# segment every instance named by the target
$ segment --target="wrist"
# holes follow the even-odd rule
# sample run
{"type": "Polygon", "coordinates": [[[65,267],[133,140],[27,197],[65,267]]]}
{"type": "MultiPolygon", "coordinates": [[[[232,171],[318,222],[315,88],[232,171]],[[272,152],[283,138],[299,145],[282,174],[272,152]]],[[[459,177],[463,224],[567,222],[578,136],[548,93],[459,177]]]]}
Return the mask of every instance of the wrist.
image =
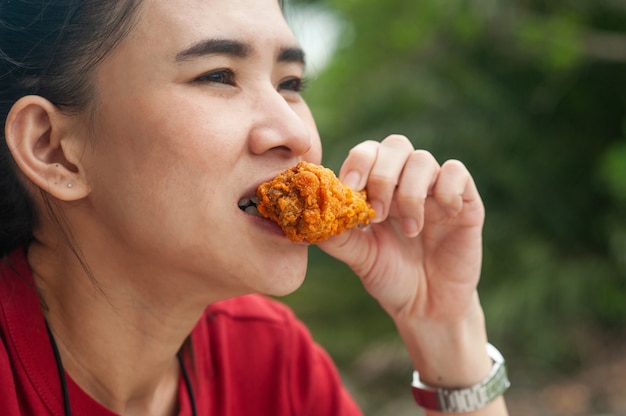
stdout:
{"type": "Polygon", "coordinates": [[[395,316],[394,321],[410,355],[415,370],[419,372],[421,381],[429,385],[441,387],[453,387],[474,385],[488,376],[492,368],[492,361],[485,348],[487,337],[483,312],[476,296],[476,301],[469,309],[466,315],[454,321],[406,317],[400,318],[395,316]]]}

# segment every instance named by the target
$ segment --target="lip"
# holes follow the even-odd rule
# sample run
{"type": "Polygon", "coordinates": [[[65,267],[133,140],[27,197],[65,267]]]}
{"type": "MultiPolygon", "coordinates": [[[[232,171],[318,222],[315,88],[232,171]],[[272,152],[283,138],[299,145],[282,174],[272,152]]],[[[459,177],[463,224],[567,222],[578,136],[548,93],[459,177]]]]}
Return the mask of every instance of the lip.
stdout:
{"type": "Polygon", "coordinates": [[[248,214],[245,211],[239,210],[246,219],[250,221],[254,224],[262,229],[269,234],[279,237],[279,239],[292,245],[299,245],[308,246],[311,244],[305,240],[301,242],[294,242],[288,239],[281,227],[276,223],[269,219],[248,214]]]}
{"type": "Polygon", "coordinates": [[[251,221],[257,226],[262,227],[265,231],[270,233],[281,237],[287,239],[283,231],[278,224],[268,219],[248,214],[244,211],[241,212],[247,220],[251,221]]]}
{"type": "Polygon", "coordinates": [[[235,202],[239,202],[242,198],[249,198],[255,196],[258,188],[261,184],[268,182],[274,179],[279,173],[283,171],[282,169],[277,171],[276,172],[276,173],[266,177],[266,179],[261,180],[257,182],[245,190],[244,194],[240,195],[238,200],[235,202]]]}
{"type": "Polygon", "coordinates": [[[261,233],[267,237],[271,237],[275,236],[281,241],[293,244],[286,236],[284,232],[280,226],[272,220],[259,216],[249,214],[242,210],[238,209],[240,213],[244,216],[244,221],[250,221],[252,225],[260,230],[257,234],[261,233]]]}
{"type": "MultiPolygon", "coordinates": [[[[247,220],[252,221],[256,225],[263,228],[266,232],[287,239],[283,231],[278,224],[266,218],[249,214],[238,208],[240,212],[244,215],[247,220]]],[[[239,196],[238,200],[235,202],[235,206],[243,198],[247,198],[256,197],[256,191],[261,184],[271,181],[280,171],[276,173],[269,175],[264,179],[258,181],[245,190],[243,194],[239,196]]]]}

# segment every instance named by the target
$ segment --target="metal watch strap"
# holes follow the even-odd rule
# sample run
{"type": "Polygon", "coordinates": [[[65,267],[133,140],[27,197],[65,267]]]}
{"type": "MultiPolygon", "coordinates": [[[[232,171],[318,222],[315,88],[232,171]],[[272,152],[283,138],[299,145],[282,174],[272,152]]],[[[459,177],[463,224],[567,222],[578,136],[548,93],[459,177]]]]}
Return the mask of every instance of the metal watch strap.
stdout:
{"type": "Polygon", "coordinates": [[[415,400],[418,405],[425,408],[444,412],[457,413],[474,411],[480,409],[500,396],[511,386],[508,377],[504,358],[496,348],[491,344],[487,344],[488,355],[493,360],[493,366],[489,376],[479,383],[467,388],[457,388],[453,389],[445,388],[437,388],[425,385],[420,380],[416,370],[413,374],[412,392],[415,400]]]}

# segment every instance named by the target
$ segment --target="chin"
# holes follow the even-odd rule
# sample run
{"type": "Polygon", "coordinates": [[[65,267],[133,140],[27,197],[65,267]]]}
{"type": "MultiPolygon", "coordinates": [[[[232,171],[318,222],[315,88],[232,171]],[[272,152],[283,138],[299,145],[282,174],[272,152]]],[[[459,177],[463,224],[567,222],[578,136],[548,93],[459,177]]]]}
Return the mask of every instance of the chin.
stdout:
{"type": "Polygon", "coordinates": [[[301,287],[302,284],[304,280],[303,278],[302,281],[298,282],[298,284],[290,286],[291,287],[283,287],[279,289],[273,290],[273,291],[269,293],[264,293],[267,295],[277,297],[283,297],[291,294],[301,287]]]}
{"type": "Polygon", "coordinates": [[[268,276],[267,284],[265,286],[261,291],[261,293],[272,296],[280,297],[288,295],[300,288],[304,281],[307,269],[307,264],[306,260],[300,264],[294,264],[300,262],[293,261],[285,267],[276,267],[272,272],[272,276],[268,276]]]}

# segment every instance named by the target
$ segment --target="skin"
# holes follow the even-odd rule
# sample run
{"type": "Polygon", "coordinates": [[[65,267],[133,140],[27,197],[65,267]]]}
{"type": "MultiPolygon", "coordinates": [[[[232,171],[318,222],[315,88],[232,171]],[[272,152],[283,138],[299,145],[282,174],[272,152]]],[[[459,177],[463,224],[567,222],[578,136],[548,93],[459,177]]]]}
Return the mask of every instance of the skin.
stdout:
{"type": "MultiPolygon", "coordinates": [[[[67,371],[84,390],[110,409],[124,415],[175,415],[179,370],[174,356],[208,303],[248,293],[284,295],[300,286],[306,271],[307,245],[290,243],[272,222],[242,212],[236,202],[253,194],[258,184],[302,160],[321,163],[321,144],[312,115],[297,89],[304,68],[297,55],[298,45],[274,0],[145,0],[134,31],[97,67],[93,83],[98,96],[91,110],[74,115],[63,114],[40,96],[23,97],[13,108],[7,121],[7,142],[25,177],[54,197],[99,286],[97,290],[70,250],[58,242],[58,233],[44,209],[38,209],[41,220],[28,254],[40,295],[49,307],[43,311],[54,333],[67,371]]],[[[486,331],[476,288],[480,273],[483,206],[470,174],[458,160],[439,165],[428,152],[414,149],[406,137],[392,135],[381,142],[364,142],[350,151],[339,176],[355,189],[366,189],[379,214],[370,228],[352,230],[319,245],[322,249],[350,265],[368,290],[393,319],[424,382],[444,386],[472,385],[486,376],[491,366],[485,351],[486,331]]],[[[475,415],[506,415],[502,398],[475,415]]]]}

